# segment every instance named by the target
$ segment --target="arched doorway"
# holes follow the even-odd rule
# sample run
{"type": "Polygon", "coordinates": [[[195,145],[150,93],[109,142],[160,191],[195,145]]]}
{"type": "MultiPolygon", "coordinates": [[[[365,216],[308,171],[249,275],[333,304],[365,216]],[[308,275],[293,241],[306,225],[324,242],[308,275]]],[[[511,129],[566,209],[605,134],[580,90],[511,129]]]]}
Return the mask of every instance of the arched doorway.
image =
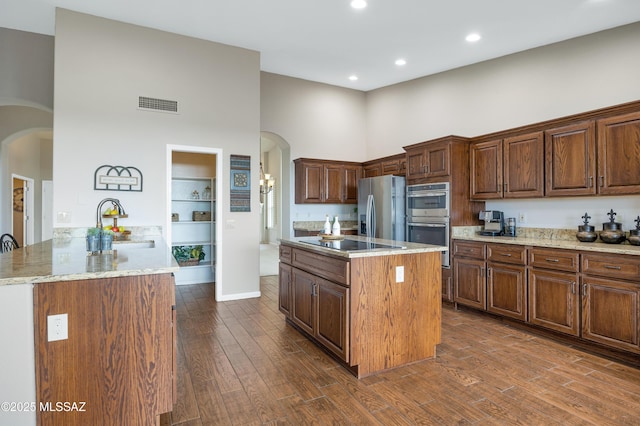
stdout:
{"type": "Polygon", "coordinates": [[[277,246],[279,238],[291,236],[290,208],[293,191],[290,152],[290,146],[283,138],[276,134],[269,132],[261,132],[261,155],[260,159],[264,173],[273,176],[274,182],[273,190],[267,194],[261,195],[260,275],[276,275],[278,266],[278,250],[277,246]]]}

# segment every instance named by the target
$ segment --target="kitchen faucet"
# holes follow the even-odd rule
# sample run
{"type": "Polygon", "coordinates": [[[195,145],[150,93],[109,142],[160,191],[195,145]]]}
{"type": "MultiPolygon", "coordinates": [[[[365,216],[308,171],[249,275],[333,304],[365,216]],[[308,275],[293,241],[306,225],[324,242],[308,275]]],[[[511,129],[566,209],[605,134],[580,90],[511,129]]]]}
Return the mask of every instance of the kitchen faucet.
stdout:
{"type": "Polygon", "coordinates": [[[102,220],[101,209],[103,205],[107,202],[111,202],[117,207],[119,215],[126,215],[125,211],[123,207],[118,199],[110,198],[106,198],[101,200],[97,207],[96,214],[96,227],[102,230],[103,225],[102,224],[102,220]]]}

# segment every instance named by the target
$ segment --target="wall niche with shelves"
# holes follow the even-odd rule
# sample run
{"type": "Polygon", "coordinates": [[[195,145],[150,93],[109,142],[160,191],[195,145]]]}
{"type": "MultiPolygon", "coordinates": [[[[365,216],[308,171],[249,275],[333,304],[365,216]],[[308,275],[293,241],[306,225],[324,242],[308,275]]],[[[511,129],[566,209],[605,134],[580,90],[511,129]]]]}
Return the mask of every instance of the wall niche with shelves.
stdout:
{"type": "Polygon", "coordinates": [[[171,245],[174,256],[180,265],[180,270],[175,273],[176,284],[215,283],[216,239],[216,155],[212,154],[174,151],[172,155],[171,204],[171,245]]]}

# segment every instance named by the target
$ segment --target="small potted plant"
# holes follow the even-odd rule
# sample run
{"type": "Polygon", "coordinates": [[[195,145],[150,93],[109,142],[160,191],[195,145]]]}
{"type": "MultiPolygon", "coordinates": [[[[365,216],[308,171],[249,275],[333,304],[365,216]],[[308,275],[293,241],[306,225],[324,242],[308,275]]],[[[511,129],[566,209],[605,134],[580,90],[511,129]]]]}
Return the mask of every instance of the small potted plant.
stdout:
{"type": "Polygon", "coordinates": [[[97,253],[101,248],[101,230],[98,228],[88,228],[86,238],[86,243],[87,251],[93,253],[97,253]]]}
{"type": "Polygon", "coordinates": [[[109,251],[112,249],[112,245],[114,237],[114,232],[110,230],[103,229],[101,233],[101,250],[104,251],[109,251]]]}

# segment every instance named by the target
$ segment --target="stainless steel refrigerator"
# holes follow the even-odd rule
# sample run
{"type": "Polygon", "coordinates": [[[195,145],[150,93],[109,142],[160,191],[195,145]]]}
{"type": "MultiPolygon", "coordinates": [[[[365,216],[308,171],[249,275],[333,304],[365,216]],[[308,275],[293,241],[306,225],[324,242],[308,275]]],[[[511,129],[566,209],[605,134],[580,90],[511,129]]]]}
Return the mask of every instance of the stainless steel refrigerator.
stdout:
{"type": "Polygon", "coordinates": [[[360,179],[358,183],[358,215],[359,235],[392,240],[405,241],[405,177],[386,175],[376,177],[360,179]]]}

